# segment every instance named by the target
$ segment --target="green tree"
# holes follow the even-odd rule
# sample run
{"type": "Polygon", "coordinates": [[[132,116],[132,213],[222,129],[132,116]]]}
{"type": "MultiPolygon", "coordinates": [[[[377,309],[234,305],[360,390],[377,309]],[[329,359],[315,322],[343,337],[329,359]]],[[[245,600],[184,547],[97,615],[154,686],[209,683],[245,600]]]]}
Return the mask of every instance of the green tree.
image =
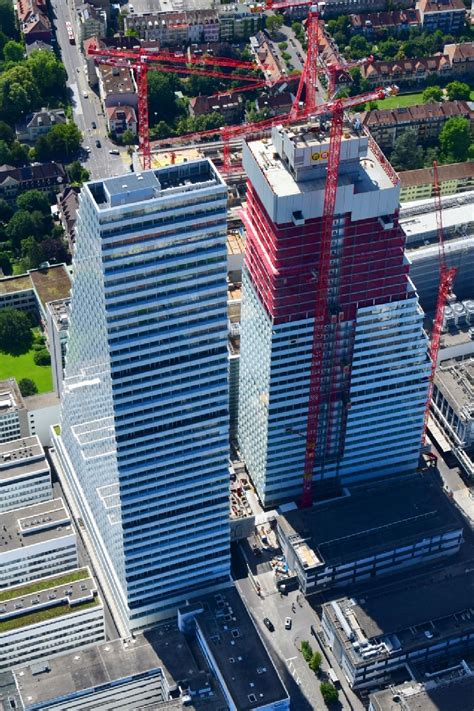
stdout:
{"type": "Polygon", "coordinates": [[[284,20],[283,16],[279,14],[274,14],[272,15],[268,15],[265,20],[265,26],[269,33],[273,35],[278,32],[278,30],[282,27],[284,20]]]}
{"type": "Polygon", "coordinates": [[[67,75],[64,66],[54,53],[44,50],[36,50],[28,58],[27,65],[33,77],[44,103],[48,103],[53,99],[60,99],[66,97],[66,81],[67,75]]]}
{"type": "Polygon", "coordinates": [[[82,141],[82,135],[75,123],[69,121],[69,123],[56,125],[46,134],[38,138],[35,146],[35,150],[38,160],[67,160],[72,158],[77,155],[82,141]]]}
{"type": "Polygon", "coordinates": [[[447,94],[450,101],[457,100],[464,100],[468,101],[470,97],[470,86],[466,83],[458,81],[454,81],[447,84],[446,89],[447,94]]]}
{"type": "Polygon", "coordinates": [[[6,308],[0,311],[0,350],[15,355],[27,352],[31,347],[33,340],[33,336],[30,319],[26,313],[12,308],[6,308]]]}
{"type": "Polygon", "coordinates": [[[314,672],[318,672],[321,666],[322,660],[322,656],[320,652],[316,651],[312,654],[309,664],[310,669],[314,672]]]}
{"type": "Polygon", "coordinates": [[[10,259],[8,255],[4,252],[0,252],[0,268],[2,271],[4,276],[10,276],[12,273],[12,267],[10,259]]]}
{"type": "Polygon", "coordinates": [[[21,241],[21,250],[22,260],[25,270],[34,269],[38,268],[40,264],[44,261],[41,246],[32,235],[21,241]]]}
{"type": "Polygon", "coordinates": [[[5,121],[10,124],[14,123],[23,115],[31,111],[40,107],[41,101],[39,92],[35,81],[29,68],[23,65],[17,65],[4,72],[0,76],[0,119],[5,121]]]}
{"type": "Polygon", "coordinates": [[[390,157],[390,162],[396,170],[412,170],[423,166],[423,151],[422,147],[418,145],[418,136],[416,130],[412,129],[406,129],[399,137],[396,141],[395,145],[390,157]]]}
{"type": "Polygon", "coordinates": [[[9,204],[4,198],[0,198],[0,222],[6,223],[10,220],[13,214],[13,210],[9,204]]]}
{"type": "Polygon", "coordinates": [[[304,659],[307,663],[309,663],[312,657],[313,652],[311,646],[308,641],[305,640],[301,642],[301,649],[302,655],[304,659]]]}
{"type": "Polygon", "coordinates": [[[444,160],[448,162],[461,162],[467,160],[471,139],[471,135],[469,121],[467,118],[459,117],[452,117],[444,124],[439,135],[439,141],[444,160]]]}
{"type": "Polygon", "coordinates": [[[17,197],[16,202],[17,206],[20,210],[24,210],[28,212],[38,211],[45,215],[49,215],[51,211],[49,201],[45,195],[45,194],[38,190],[32,189],[21,194],[17,197]]]}
{"type": "Polygon", "coordinates": [[[323,681],[320,685],[320,689],[323,699],[327,706],[329,706],[337,702],[339,697],[338,690],[334,686],[334,685],[327,681],[323,681]]]}
{"type": "Polygon", "coordinates": [[[6,123],[4,121],[0,121],[0,141],[4,141],[9,147],[12,144],[16,137],[15,133],[11,127],[6,123]]]}
{"type": "Polygon", "coordinates": [[[25,49],[23,45],[19,42],[13,41],[15,40],[10,40],[4,45],[3,50],[3,54],[5,61],[9,61],[15,63],[21,62],[24,58],[25,49]]]}
{"type": "Polygon", "coordinates": [[[71,182],[76,185],[80,185],[88,180],[90,176],[89,171],[82,166],[78,160],[74,161],[66,167],[69,178],[71,182]]]}
{"type": "Polygon", "coordinates": [[[443,92],[440,86],[435,85],[427,88],[423,91],[422,98],[423,103],[427,103],[438,102],[442,101],[443,97],[443,92]]]}
{"type": "Polygon", "coordinates": [[[181,111],[181,107],[176,96],[175,92],[180,86],[179,81],[175,75],[167,74],[153,71],[148,73],[148,89],[149,109],[150,123],[153,125],[163,120],[170,123],[175,120],[181,111]]]}
{"type": "Polygon", "coordinates": [[[47,238],[41,242],[42,260],[54,263],[70,263],[71,257],[64,240],[60,238],[47,238]]]}
{"type": "Polygon", "coordinates": [[[31,236],[36,234],[40,239],[44,234],[43,216],[37,212],[30,213],[23,210],[18,210],[9,221],[5,231],[7,238],[11,241],[13,249],[19,255],[22,241],[31,236]]]}
{"type": "Polygon", "coordinates": [[[18,36],[16,26],[15,17],[12,0],[0,0],[0,30],[8,37],[13,38],[18,36]]]}
{"type": "Polygon", "coordinates": [[[5,141],[0,140],[0,164],[3,165],[8,164],[12,164],[12,153],[9,147],[5,141]]]}
{"type": "Polygon", "coordinates": [[[38,393],[38,389],[35,382],[28,378],[22,378],[18,383],[19,388],[22,396],[27,397],[38,393]]]}
{"type": "Polygon", "coordinates": [[[400,48],[400,43],[390,37],[388,40],[384,41],[378,43],[378,54],[381,59],[388,60],[394,59],[397,55],[400,48]]]}
{"type": "Polygon", "coordinates": [[[46,366],[51,364],[51,357],[49,351],[45,348],[38,350],[33,354],[33,359],[36,365],[42,366],[46,366]]]}
{"type": "Polygon", "coordinates": [[[350,53],[351,57],[356,60],[365,57],[370,54],[371,48],[367,41],[362,35],[357,35],[352,37],[349,43],[350,53]]]}
{"type": "Polygon", "coordinates": [[[11,154],[11,160],[14,165],[27,165],[29,162],[29,147],[14,140],[10,148],[11,154]]]}

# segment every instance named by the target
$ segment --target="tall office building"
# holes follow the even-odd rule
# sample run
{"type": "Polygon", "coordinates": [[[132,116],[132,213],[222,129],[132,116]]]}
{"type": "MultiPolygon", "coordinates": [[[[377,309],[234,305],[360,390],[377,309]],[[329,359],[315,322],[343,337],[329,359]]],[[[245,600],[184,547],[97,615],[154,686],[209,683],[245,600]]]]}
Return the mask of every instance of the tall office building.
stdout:
{"type": "Polygon", "coordinates": [[[226,186],[209,161],[201,160],[177,166],[88,183],[82,190],[78,215],[73,282],[58,454],[124,622],[129,629],[137,629],[171,614],[174,607],[204,591],[229,583],[229,513],[226,238],[226,186]]]}
{"type": "MultiPolygon", "coordinates": [[[[368,144],[368,138],[347,125],[344,129],[332,238],[327,299],[329,317],[325,327],[323,355],[320,364],[321,384],[316,453],[313,482],[321,487],[335,481],[346,483],[413,470],[417,466],[430,368],[418,297],[408,275],[409,265],[404,253],[405,237],[398,224],[399,184],[392,170],[368,144]]],[[[274,128],[271,140],[254,141],[244,146],[244,166],[249,180],[246,213],[247,245],[243,278],[238,440],[250,474],[265,506],[298,496],[302,491],[308,411],[310,372],[327,158],[330,142],[325,124],[274,128]]]]}

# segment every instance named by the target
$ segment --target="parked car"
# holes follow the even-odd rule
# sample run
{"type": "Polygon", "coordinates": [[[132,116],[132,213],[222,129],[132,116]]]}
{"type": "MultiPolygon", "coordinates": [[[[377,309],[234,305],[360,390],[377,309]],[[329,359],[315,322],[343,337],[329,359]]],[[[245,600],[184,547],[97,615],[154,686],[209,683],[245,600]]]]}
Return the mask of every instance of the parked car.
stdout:
{"type": "Polygon", "coordinates": [[[272,632],[274,631],[274,626],[270,619],[267,617],[266,616],[263,620],[263,622],[269,631],[272,632]]]}
{"type": "Polygon", "coordinates": [[[98,139],[96,139],[95,143],[96,147],[100,148],[101,146],[101,141],[98,139]]]}
{"type": "Polygon", "coordinates": [[[97,127],[96,122],[94,121],[92,121],[91,125],[92,129],[96,129],[97,127]]]}
{"type": "Polygon", "coordinates": [[[120,151],[116,149],[111,149],[110,151],[109,149],[109,154],[114,155],[120,155],[120,151]]]}
{"type": "Polygon", "coordinates": [[[290,617],[286,617],[284,627],[285,625],[285,629],[290,630],[292,626],[292,618],[290,617]]]}

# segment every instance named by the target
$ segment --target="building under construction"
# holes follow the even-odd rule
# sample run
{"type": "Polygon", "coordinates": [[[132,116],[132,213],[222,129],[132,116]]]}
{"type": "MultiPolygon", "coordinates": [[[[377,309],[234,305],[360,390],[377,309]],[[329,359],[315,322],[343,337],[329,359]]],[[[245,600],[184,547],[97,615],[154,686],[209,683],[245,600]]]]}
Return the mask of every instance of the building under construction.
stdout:
{"type": "Polygon", "coordinates": [[[243,219],[248,233],[243,279],[238,441],[249,472],[265,507],[299,496],[303,489],[303,471],[307,477],[308,421],[314,389],[311,385],[314,371],[318,370],[318,414],[312,484],[314,490],[336,483],[347,483],[413,471],[418,461],[430,370],[423,318],[405,254],[405,236],[398,223],[399,189],[398,178],[369,138],[351,125],[344,124],[327,268],[322,356],[316,358],[314,318],[322,304],[317,292],[324,266],[322,241],[329,151],[329,126],[313,122],[273,129],[271,138],[243,144],[243,163],[248,179],[248,197],[243,219]]]}

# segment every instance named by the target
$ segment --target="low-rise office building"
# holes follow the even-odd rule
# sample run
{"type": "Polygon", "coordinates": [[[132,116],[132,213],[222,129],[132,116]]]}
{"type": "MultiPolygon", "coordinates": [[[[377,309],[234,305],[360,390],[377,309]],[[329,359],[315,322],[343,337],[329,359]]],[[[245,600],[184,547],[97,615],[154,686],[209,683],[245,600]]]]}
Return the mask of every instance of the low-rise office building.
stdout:
{"type": "Polygon", "coordinates": [[[201,649],[213,672],[219,681],[229,708],[235,711],[290,711],[290,702],[288,694],[257,630],[238,593],[234,588],[228,588],[224,592],[203,596],[199,602],[178,609],[178,622],[180,630],[186,634],[195,635],[201,649]]]}
{"type": "Polygon", "coordinates": [[[53,386],[56,393],[59,397],[62,388],[63,374],[68,336],[69,317],[70,307],[70,297],[50,302],[46,306],[46,319],[48,346],[51,357],[51,364],[53,380],[53,386]]]}
{"type": "Polygon", "coordinates": [[[474,699],[474,673],[464,661],[456,668],[451,668],[437,674],[430,674],[427,680],[421,682],[412,680],[371,694],[368,711],[466,711],[473,708],[472,700],[474,699]]]}
{"type": "Polygon", "coordinates": [[[14,676],[24,711],[38,711],[42,709],[67,709],[71,711],[97,709],[104,711],[128,711],[141,708],[165,709],[169,711],[182,711],[183,707],[197,711],[220,711],[227,707],[217,681],[212,675],[203,657],[197,660],[192,653],[185,636],[179,631],[175,622],[170,622],[143,633],[136,634],[133,638],[114,640],[83,650],[45,659],[42,665],[25,665],[15,669],[14,676]]]}
{"type": "MultiPolygon", "coordinates": [[[[453,360],[444,361],[438,365],[435,375],[431,408],[431,416],[450,444],[454,453],[469,477],[474,477],[474,357],[459,361],[453,360]]],[[[474,302],[466,302],[472,308],[474,324],[474,302]]],[[[458,305],[466,312],[466,308],[462,303],[458,305]]]]}
{"type": "MultiPolygon", "coordinates": [[[[0,382],[0,443],[8,442],[23,437],[28,437],[29,435],[27,412],[25,405],[16,381],[13,377],[0,382]]],[[[0,309],[2,308],[0,295],[0,309]]]]}
{"type": "Polygon", "coordinates": [[[67,572],[54,577],[46,578],[0,592],[0,671],[31,662],[43,662],[46,657],[51,657],[66,651],[92,645],[105,639],[104,614],[103,606],[97,592],[96,584],[88,569],[67,572]]]}
{"type": "Polygon", "coordinates": [[[76,535],[70,515],[61,499],[55,499],[26,507],[16,509],[0,514],[0,589],[15,586],[78,567],[76,535]]]}
{"type": "Polygon", "coordinates": [[[43,448],[37,436],[32,436],[5,442],[0,445],[0,512],[3,512],[48,500],[52,498],[52,489],[50,468],[46,459],[43,448]]]}
{"type": "Polygon", "coordinates": [[[441,557],[452,555],[458,551],[462,541],[462,526],[443,493],[427,480],[418,476],[413,476],[354,489],[351,495],[306,509],[300,509],[294,504],[282,505],[277,521],[277,535],[291,573],[297,576],[303,594],[317,593],[335,587],[350,586],[407,568],[421,565],[441,557]]]}
{"type": "Polygon", "coordinates": [[[474,648],[474,572],[472,568],[466,573],[465,564],[457,567],[455,571],[446,568],[433,574],[416,586],[416,581],[407,586],[402,579],[391,591],[384,590],[372,595],[366,594],[358,599],[345,597],[322,604],[322,628],[323,638],[332,651],[351,687],[359,689],[389,684],[394,671],[415,663],[421,672],[435,660],[449,660],[450,664],[457,663],[474,648]]]}

